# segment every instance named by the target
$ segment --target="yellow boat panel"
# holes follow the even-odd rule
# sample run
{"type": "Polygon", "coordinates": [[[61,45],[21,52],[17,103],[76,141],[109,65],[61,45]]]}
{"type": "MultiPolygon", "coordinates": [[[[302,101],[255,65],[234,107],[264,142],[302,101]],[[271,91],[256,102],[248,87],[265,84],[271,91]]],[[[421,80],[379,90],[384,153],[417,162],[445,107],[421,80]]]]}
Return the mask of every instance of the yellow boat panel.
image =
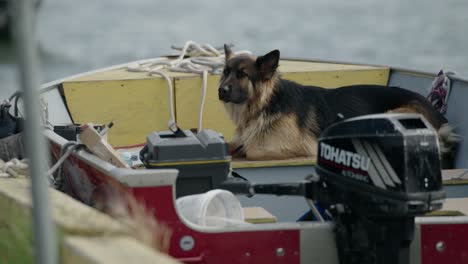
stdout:
{"type": "MultiPolygon", "coordinates": [[[[130,72],[125,68],[121,68],[87,74],[68,80],[63,83],[64,92],[69,110],[73,119],[77,123],[85,123],[92,122],[105,124],[113,120],[115,125],[110,131],[108,135],[109,142],[115,147],[139,144],[145,142],[147,135],[156,130],[167,130],[167,125],[169,118],[169,102],[166,82],[160,76],[150,76],[146,73],[138,72],[130,72]]],[[[330,88],[354,84],[386,84],[389,76],[389,68],[381,67],[298,61],[289,61],[281,60],[279,69],[283,77],[303,84],[320,86],[330,88]]],[[[172,80],[175,92],[175,104],[177,121],[180,127],[184,129],[196,128],[198,123],[198,114],[200,102],[202,81],[199,75],[194,74],[167,72],[172,80]]],[[[209,75],[208,87],[203,116],[203,127],[213,129],[222,133],[228,141],[232,138],[234,131],[234,126],[218,99],[217,90],[219,75],[209,75]]]]}
{"type": "Polygon", "coordinates": [[[68,107],[75,123],[85,124],[89,122],[102,124],[106,124],[113,120],[115,126],[108,133],[108,139],[111,145],[115,147],[119,147],[144,143],[147,135],[156,130],[167,130],[167,126],[169,118],[169,105],[167,82],[160,78],[143,80],[121,80],[86,82],[67,82],[63,83],[63,88],[66,98],[68,107]]]}
{"type": "MultiPolygon", "coordinates": [[[[280,60],[279,72],[293,72],[297,73],[312,72],[337,71],[362,71],[387,69],[388,68],[362,65],[341,64],[318,62],[287,60],[280,60]]],[[[103,71],[98,71],[76,77],[67,81],[74,82],[105,81],[114,80],[131,80],[150,79],[154,78],[146,72],[129,72],[125,66],[120,68],[103,71]]],[[[199,75],[190,73],[173,72],[166,70],[161,70],[171,78],[182,77],[194,77],[199,75]]]]}
{"type": "Polygon", "coordinates": [[[366,70],[385,69],[388,67],[381,67],[364,65],[346,64],[331,63],[321,62],[308,61],[298,60],[280,60],[279,67],[279,72],[312,72],[335,71],[344,71],[353,70],[351,71],[366,70]]]}
{"type": "Polygon", "coordinates": [[[271,167],[294,166],[308,166],[315,165],[316,163],[316,158],[296,158],[284,160],[278,160],[256,161],[251,161],[244,159],[233,159],[231,163],[231,166],[233,169],[238,168],[250,168],[271,167]]]}
{"type": "MultiPolygon", "coordinates": [[[[132,72],[127,70],[124,66],[123,68],[112,69],[110,70],[93,72],[89,74],[79,76],[67,81],[72,82],[90,82],[101,81],[122,80],[136,80],[149,79],[160,78],[157,76],[151,76],[146,72],[132,72]]],[[[171,78],[178,77],[183,77],[198,76],[195,74],[189,73],[173,72],[166,70],[161,70],[171,78]]]]}
{"type": "Polygon", "coordinates": [[[328,88],[335,88],[343,86],[358,84],[367,84],[386,85],[389,77],[389,69],[374,69],[364,70],[358,69],[360,70],[342,70],[321,72],[317,71],[311,72],[286,72],[282,74],[283,78],[295,81],[304,85],[310,85],[328,88]]]}

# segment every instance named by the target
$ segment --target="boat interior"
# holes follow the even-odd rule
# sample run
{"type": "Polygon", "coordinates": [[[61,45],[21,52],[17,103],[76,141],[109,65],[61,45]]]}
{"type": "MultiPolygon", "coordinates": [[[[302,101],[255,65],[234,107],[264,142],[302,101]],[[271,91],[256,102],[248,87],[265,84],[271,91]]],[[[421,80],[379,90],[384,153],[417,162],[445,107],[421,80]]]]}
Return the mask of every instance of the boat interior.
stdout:
{"type": "MultiPolygon", "coordinates": [[[[149,75],[145,72],[128,71],[128,63],[74,76],[44,85],[42,89],[42,99],[47,109],[47,121],[53,125],[88,124],[106,124],[113,122],[113,126],[106,135],[109,144],[120,153],[127,152],[135,156],[144,146],[147,136],[153,132],[167,130],[171,104],[169,100],[168,85],[165,79],[160,76],[149,75]]],[[[353,84],[373,84],[398,86],[427,95],[436,74],[379,66],[296,59],[281,59],[279,69],[282,77],[302,84],[318,86],[332,89],[353,84]]],[[[233,159],[229,165],[249,180],[257,182],[284,182],[301,180],[312,172],[315,162],[314,158],[296,158],[298,159],[263,161],[250,161],[243,159],[233,159]]],[[[195,131],[197,127],[203,78],[198,74],[166,71],[172,85],[175,120],[180,128],[195,131]]],[[[234,126],[218,99],[217,90],[220,74],[209,74],[207,80],[207,89],[202,122],[204,128],[212,129],[221,133],[227,142],[231,141],[234,131],[234,126]]],[[[456,128],[456,132],[464,139],[468,134],[468,124],[462,114],[464,102],[468,97],[468,80],[451,75],[451,91],[448,98],[446,116],[451,124],[456,128]]],[[[446,179],[457,178],[462,181],[463,168],[468,168],[468,148],[463,140],[458,151],[454,171],[444,173],[446,179]]],[[[287,206],[266,206],[275,215],[282,215],[281,220],[294,221],[309,206],[302,200],[303,207],[294,212],[287,206]]],[[[259,200],[269,200],[262,197],[255,200],[240,197],[242,204],[248,206],[255,206],[259,200]]],[[[278,197],[280,204],[284,201],[284,205],[296,199],[291,197],[278,197]]],[[[144,169],[141,162],[134,162],[135,168],[144,169]]]]}

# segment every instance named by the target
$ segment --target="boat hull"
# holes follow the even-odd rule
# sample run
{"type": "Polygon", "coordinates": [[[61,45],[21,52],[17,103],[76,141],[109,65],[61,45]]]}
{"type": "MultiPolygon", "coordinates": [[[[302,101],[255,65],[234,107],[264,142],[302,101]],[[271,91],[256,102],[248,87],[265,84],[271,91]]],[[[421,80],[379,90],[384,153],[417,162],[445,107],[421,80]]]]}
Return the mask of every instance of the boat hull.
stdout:
{"type": "MultiPolygon", "coordinates": [[[[150,170],[151,173],[134,181],[131,177],[138,177],[132,169],[114,168],[83,150],[74,154],[64,163],[63,168],[67,193],[88,205],[97,205],[101,201],[111,201],[115,195],[129,194],[146,205],[154,214],[155,218],[172,230],[169,254],[185,263],[331,263],[338,263],[337,254],[334,237],[334,226],[332,222],[289,222],[270,224],[261,224],[221,229],[199,227],[188,222],[180,216],[175,205],[175,185],[177,172],[172,170],[150,170]],[[159,178],[147,184],[141,184],[145,177],[159,178]]],[[[460,216],[456,217],[426,217],[416,218],[416,228],[415,237],[411,247],[411,263],[466,263],[466,254],[459,254],[465,250],[465,246],[468,241],[468,217],[460,216]],[[443,250],[439,249],[443,245],[443,250]]],[[[66,141],[52,133],[48,133],[52,157],[58,158],[61,148],[66,141]]]]}

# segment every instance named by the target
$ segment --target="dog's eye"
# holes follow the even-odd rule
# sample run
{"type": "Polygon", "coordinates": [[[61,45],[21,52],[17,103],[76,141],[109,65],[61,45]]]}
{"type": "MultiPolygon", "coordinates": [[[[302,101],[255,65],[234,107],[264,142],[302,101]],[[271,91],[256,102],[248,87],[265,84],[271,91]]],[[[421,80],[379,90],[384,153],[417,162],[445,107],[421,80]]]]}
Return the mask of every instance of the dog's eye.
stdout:
{"type": "Polygon", "coordinates": [[[223,71],[223,75],[225,75],[226,76],[230,74],[230,69],[229,68],[225,68],[223,71]]]}
{"type": "Polygon", "coordinates": [[[237,71],[236,75],[238,76],[236,77],[240,79],[241,78],[247,77],[247,74],[243,71],[237,71]]]}

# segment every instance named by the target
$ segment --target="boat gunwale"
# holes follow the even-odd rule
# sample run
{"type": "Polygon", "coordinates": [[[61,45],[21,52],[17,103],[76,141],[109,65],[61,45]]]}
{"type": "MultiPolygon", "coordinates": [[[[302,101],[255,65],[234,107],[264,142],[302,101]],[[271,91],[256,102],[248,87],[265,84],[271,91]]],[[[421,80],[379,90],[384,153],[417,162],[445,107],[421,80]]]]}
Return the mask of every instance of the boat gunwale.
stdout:
{"type": "MultiPolygon", "coordinates": [[[[438,72],[433,73],[428,71],[418,70],[411,68],[402,67],[398,66],[384,65],[368,63],[363,63],[359,62],[355,63],[344,61],[337,60],[315,59],[307,59],[295,57],[285,57],[284,60],[298,61],[311,62],[325,63],[338,64],[348,65],[367,66],[382,68],[387,68],[391,71],[395,71],[403,73],[414,74],[425,76],[429,76],[434,77],[436,76],[438,72]]],[[[462,82],[468,84],[468,77],[462,76],[455,73],[452,75],[450,75],[450,79],[462,82]]]]}
{"type": "MultiPolygon", "coordinates": [[[[349,65],[364,66],[368,66],[382,68],[388,68],[390,71],[390,76],[394,71],[410,74],[417,74],[419,75],[435,77],[438,73],[433,73],[426,71],[417,70],[410,68],[399,67],[395,67],[390,65],[385,65],[362,63],[361,62],[355,63],[344,61],[335,60],[315,59],[292,57],[285,57],[280,59],[283,60],[297,61],[308,62],[324,63],[337,64],[349,65]]],[[[165,57],[167,58],[172,57],[169,55],[163,55],[163,56],[146,59],[137,60],[119,64],[112,65],[107,67],[101,68],[96,69],[62,78],[42,84],[40,87],[40,93],[44,93],[54,89],[59,85],[68,80],[73,79],[91,74],[113,70],[125,67],[133,63],[142,63],[149,62],[156,59],[165,57]]],[[[455,74],[450,76],[451,80],[459,81],[468,84],[468,77],[465,77],[455,74]]]]}
{"type": "MultiPolygon", "coordinates": [[[[129,186],[130,187],[146,187],[170,185],[174,187],[179,170],[173,169],[144,170],[121,168],[115,166],[110,163],[103,160],[95,155],[84,150],[78,150],[71,154],[76,158],[86,163],[87,165],[92,166],[100,172],[108,176],[110,176],[121,183],[129,186]]],[[[70,142],[60,136],[51,130],[45,130],[44,134],[49,141],[57,145],[61,148],[68,142],[70,142]]]]}

